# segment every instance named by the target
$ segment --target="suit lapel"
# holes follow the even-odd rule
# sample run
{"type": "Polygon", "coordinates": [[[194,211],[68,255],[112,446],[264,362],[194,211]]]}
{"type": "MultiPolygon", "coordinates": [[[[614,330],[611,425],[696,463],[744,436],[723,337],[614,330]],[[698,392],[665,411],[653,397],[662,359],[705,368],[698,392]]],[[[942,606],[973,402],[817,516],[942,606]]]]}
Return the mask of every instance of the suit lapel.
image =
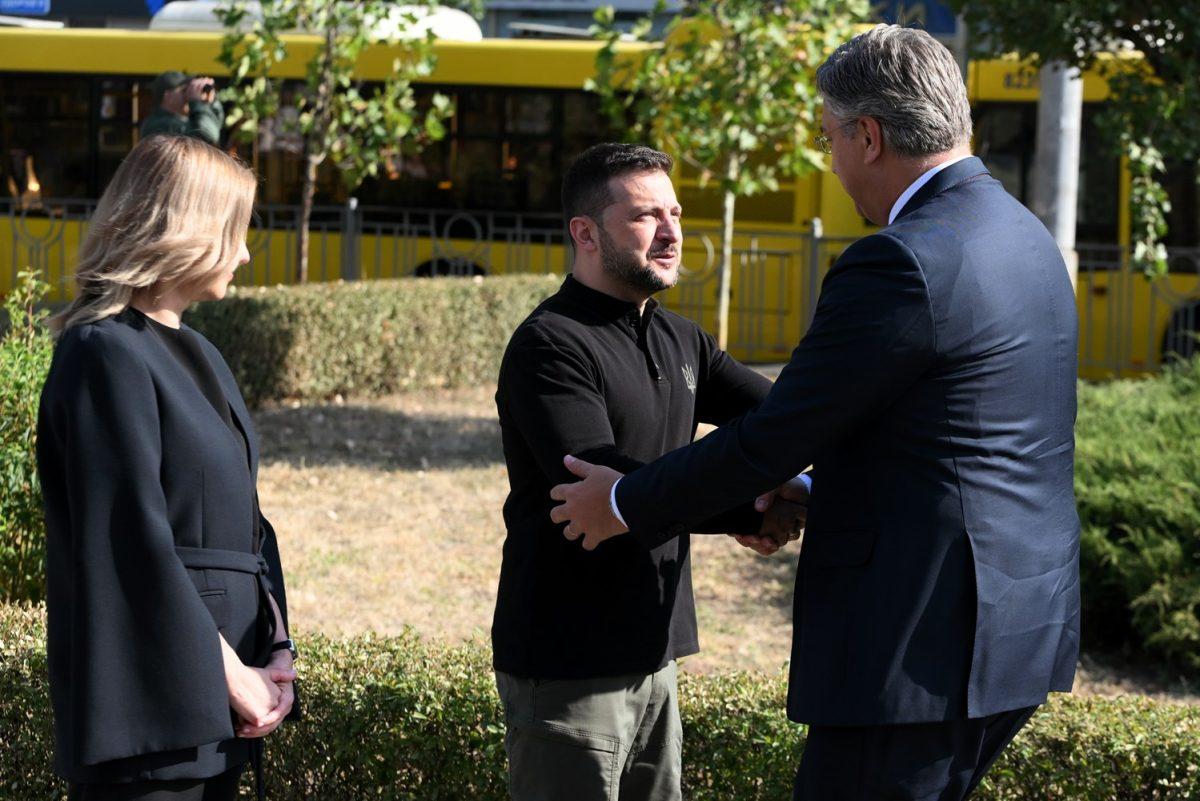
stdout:
{"type": "Polygon", "coordinates": [[[897,215],[895,222],[916,209],[937,195],[971,178],[984,174],[988,174],[986,167],[978,157],[971,156],[948,167],[936,174],[909,199],[897,215]]]}

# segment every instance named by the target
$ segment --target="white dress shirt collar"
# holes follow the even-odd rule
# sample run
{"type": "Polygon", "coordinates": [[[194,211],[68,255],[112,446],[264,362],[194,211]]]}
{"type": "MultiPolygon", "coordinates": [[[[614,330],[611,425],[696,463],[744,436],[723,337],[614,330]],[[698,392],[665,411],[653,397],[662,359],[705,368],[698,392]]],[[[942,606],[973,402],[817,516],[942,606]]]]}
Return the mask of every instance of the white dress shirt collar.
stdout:
{"type": "Polygon", "coordinates": [[[888,225],[893,223],[908,201],[927,183],[939,172],[971,156],[965,155],[941,163],[925,172],[911,184],[900,196],[892,206],[888,220],[888,225]]]}

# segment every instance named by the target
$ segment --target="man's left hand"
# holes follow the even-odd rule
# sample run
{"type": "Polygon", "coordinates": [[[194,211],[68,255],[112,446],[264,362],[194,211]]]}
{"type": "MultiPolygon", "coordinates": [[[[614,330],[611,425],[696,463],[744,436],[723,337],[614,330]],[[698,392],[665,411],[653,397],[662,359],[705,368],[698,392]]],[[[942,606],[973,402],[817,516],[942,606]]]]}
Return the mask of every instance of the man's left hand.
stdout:
{"type": "Polygon", "coordinates": [[[582,536],[584,550],[594,550],[601,542],[629,531],[613,514],[610,503],[612,487],[624,475],[610,468],[596,465],[568,455],[563,460],[568,470],[584,480],[574,483],[557,485],[551,489],[551,499],[564,502],[552,508],[550,516],[554,523],[567,523],[563,533],[568,540],[575,540],[582,536]]]}

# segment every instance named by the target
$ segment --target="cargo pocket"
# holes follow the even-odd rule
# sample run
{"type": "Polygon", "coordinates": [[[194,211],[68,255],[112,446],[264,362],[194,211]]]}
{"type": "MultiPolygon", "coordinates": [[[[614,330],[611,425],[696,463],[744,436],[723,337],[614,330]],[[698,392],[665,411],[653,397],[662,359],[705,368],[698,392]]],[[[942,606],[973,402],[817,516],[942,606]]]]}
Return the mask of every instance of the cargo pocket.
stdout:
{"type": "Polygon", "coordinates": [[[509,788],[513,799],[583,799],[602,801],[616,800],[620,785],[621,754],[620,741],[616,738],[542,722],[510,724],[504,740],[510,765],[509,788]]]}

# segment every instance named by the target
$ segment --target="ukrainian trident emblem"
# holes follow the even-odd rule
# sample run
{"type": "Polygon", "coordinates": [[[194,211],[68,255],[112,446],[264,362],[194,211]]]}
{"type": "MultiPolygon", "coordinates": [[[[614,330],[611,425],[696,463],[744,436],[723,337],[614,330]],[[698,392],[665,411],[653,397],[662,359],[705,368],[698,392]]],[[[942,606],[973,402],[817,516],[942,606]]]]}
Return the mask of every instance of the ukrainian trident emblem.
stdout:
{"type": "Polygon", "coordinates": [[[685,363],[682,368],[682,371],[686,386],[693,395],[695,394],[697,385],[695,375],[690,365],[685,363]]]}

